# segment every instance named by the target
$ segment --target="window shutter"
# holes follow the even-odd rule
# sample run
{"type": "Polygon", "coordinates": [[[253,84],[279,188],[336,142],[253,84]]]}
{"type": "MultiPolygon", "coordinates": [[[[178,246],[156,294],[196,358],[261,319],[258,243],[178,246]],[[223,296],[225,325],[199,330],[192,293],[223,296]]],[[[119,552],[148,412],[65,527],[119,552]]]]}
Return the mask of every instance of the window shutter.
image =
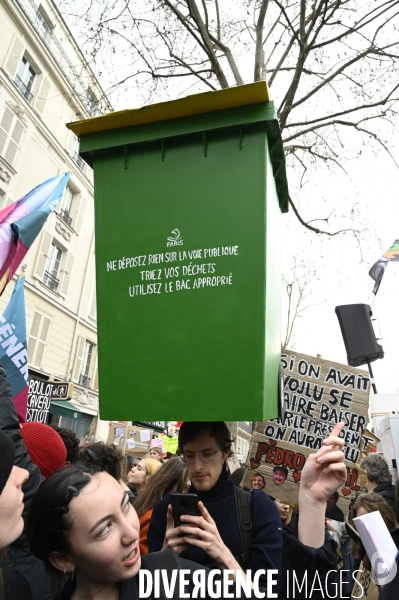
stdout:
{"type": "Polygon", "coordinates": [[[97,319],[97,314],[96,295],[96,287],[94,286],[93,294],[92,297],[91,306],[89,314],[90,317],[94,319],[97,319]]]}
{"type": "Polygon", "coordinates": [[[34,106],[39,113],[42,114],[51,86],[50,81],[44,74],[42,78],[40,87],[37,96],[34,106]]]}
{"type": "Polygon", "coordinates": [[[92,384],[92,388],[93,390],[97,390],[99,389],[98,380],[98,362],[96,359],[96,363],[93,375],[92,384]]]}
{"type": "Polygon", "coordinates": [[[91,387],[93,387],[93,381],[94,383],[93,376],[96,369],[95,368],[97,365],[97,346],[93,344],[92,356],[90,365],[89,369],[89,373],[88,375],[91,381],[91,387]]]}
{"type": "Polygon", "coordinates": [[[22,135],[23,131],[23,126],[21,122],[17,119],[14,126],[12,135],[7,147],[7,149],[4,155],[4,158],[12,167],[14,160],[22,135]]]}
{"type": "Polygon", "coordinates": [[[48,337],[50,327],[51,319],[37,311],[35,311],[28,341],[28,359],[29,363],[36,367],[41,368],[48,337]]]}
{"type": "Polygon", "coordinates": [[[83,222],[84,215],[86,208],[87,202],[87,198],[83,195],[82,195],[77,209],[76,214],[73,225],[74,228],[77,233],[80,234],[83,222]]]}
{"type": "Polygon", "coordinates": [[[43,316],[40,331],[39,338],[37,341],[35,354],[33,364],[40,368],[41,368],[42,364],[48,336],[50,324],[50,318],[43,316]]]}
{"type": "Polygon", "coordinates": [[[70,282],[72,269],[73,269],[74,259],[74,255],[70,253],[68,253],[66,257],[65,264],[64,272],[61,286],[60,293],[64,295],[67,295],[68,290],[70,282]]]}
{"type": "Polygon", "coordinates": [[[84,336],[79,336],[78,338],[77,347],[77,351],[75,359],[73,371],[72,378],[74,381],[78,381],[81,370],[82,357],[84,348],[85,340],[84,336]]]}
{"type": "Polygon", "coordinates": [[[43,231],[42,241],[36,266],[34,276],[42,280],[43,278],[52,241],[52,235],[45,231],[43,231]]]}
{"type": "Polygon", "coordinates": [[[0,130],[0,156],[3,152],[3,150],[7,139],[7,135],[6,132],[1,129],[0,130]]]}
{"type": "Polygon", "coordinates": [[[2,121],[1,121],[0,125],[7,133],[11,130],[10,129],[14,115],[13,115],[12,111],[7,108],[6,108],[3,115],[2,121]]]}
{"type": "Polygon", "coordinates": [[[11,46],[5,62],[4,67],[6,71],[12,79],[14,79],[23,56],[25,46],[21,38],[15,35],[11,46]]]}
{"type": "Polygon", "coordinates": [[[66,146],[67,152],[72,156],[74,153],[76,149],[77,142],[77,138],[73,132],[69,130],[66,146]]]}
{"type": "Polygon", "coordinates": [[[33,364],[33,358],[37,339],[42,315],[36,311],[35,311],[28,341],[28,362],[33,364]]]}
{"type": "Polygon", "coordinates": [[[7,108],[6,108],[3,115],[2,119],[0,123],[0,154],[2,154],[7,140],[8,134],[10,130],[14,116],[12,112],[7,108]]]}

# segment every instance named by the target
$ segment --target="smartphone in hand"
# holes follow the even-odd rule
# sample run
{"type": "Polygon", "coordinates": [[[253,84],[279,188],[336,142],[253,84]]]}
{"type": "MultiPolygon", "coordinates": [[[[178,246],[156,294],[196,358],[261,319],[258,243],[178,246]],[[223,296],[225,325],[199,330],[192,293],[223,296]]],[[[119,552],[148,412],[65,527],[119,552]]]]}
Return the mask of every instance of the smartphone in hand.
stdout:
{"type": "Polygon", "coordinates": [[[174,526],[177,527],[183,524],[180,519],[180,515],[186,515],[201,516],[198,506],[198,498],[197,494],[190,493],[186,493],[172,492],[170,496],[171,498],[172,511],[174,522],[174,526]]]}

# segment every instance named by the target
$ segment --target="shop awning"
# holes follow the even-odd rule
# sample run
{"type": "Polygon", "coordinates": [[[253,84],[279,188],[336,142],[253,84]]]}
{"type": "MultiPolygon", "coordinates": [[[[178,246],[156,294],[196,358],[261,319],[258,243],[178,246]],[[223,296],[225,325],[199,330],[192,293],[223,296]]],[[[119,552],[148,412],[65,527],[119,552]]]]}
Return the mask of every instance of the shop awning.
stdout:
{"type": "Polygon", "coordinates": [[[52,401],[50,407],[49,412],[56,415],[63,416],[67,418],[74,418],[79,420],[82,419],[82,414],[80,410],[76,408],[73,404],[68,401],[64,400],[59,400],[55,401],[52,401]]]}

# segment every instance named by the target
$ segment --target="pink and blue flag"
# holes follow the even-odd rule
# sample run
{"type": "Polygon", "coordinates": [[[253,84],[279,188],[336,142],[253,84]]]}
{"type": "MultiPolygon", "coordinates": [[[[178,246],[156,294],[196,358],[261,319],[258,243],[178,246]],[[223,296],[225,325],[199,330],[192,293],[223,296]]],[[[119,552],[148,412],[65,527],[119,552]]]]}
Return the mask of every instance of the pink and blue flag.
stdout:
{"type": "Polygon", "coordinates": [[[7,284],[11,279],[21,263],[28,250],[36,238],[49,215],[53,211],[63,194],[70,174],[65,174],[51,178],[38,186],[14,203],[0,211],[0,295],[2,294],[7,284]]]}
{"type": "Polygon", "coordinates": [[[21,422],[25,422],[27,410],[28,392],[28,369],[27,346],[26,323],[24,292],[24,287],[25,277],[21,276],[16,283],[10,300],[3,314],[0,318],[0,357],[9,382],[19,420],[21,422]]]}

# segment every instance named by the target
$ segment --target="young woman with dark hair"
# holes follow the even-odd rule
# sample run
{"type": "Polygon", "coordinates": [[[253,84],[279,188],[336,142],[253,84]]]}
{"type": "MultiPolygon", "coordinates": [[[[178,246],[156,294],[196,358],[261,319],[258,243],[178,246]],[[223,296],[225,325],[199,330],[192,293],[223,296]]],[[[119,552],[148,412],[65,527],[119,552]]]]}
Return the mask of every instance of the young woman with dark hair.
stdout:
{"type": "MultiPolygon", "coordinates": [[[[172,570],[180,571],[184,569],[184,592],[190,595],[194,588],[194,572],[201,568],[205,576],[204,597],[209,599],[207,583],[208,570],[192,562],[179,558],[175,552],[169,550],[141,557],[139,546],[139,520],[136,512],[130,503],[126,492],[115,479],[105,472],[77,465],[54,473],[40,487],[30,505],[27,527],[33,553],[44,562],[47,569],[56,574],[68,573],[70,577],[63,589],[50,596],[46,600],[138,600],[140,596],[139,577],[140,567],[151,573],[158,569],[166,569],[169,584],[172,579],[172,570]]],[[[160,596],[155,588],[147,597],[151,600],[155,598],[180,598],[182,587],[178,582],[171,593],[166,595],[162,576],[160,584],[160,596]]],[[[206,511],[202,511],[209,524],[214,523],[206,511]]]]}
{"type": "Polygon", "coordinates": [[[177,457],[169,461],[150,478],[143,492],[141,492],[135,501],[134,506],[140,521],[140,548],[141,554],[146,554],[148,550],[147,534],[153,509],[157,502],[163,498],[168,493],[175,491],[183,493],[188,490],[190,483],[188,477],[187,467],[180,458],[177,457]]]}
{"type": "Polygon", "coordinates": [[[93,465],[107,472],[118,481],[123,480],[126,476],[126,466],[127,462],[126,458],[120,450],[114,444],[107,445],[103,442],[98,442],[90,443],[80,448],[78,463],[85,465],[90,469],[93,465]]]}

